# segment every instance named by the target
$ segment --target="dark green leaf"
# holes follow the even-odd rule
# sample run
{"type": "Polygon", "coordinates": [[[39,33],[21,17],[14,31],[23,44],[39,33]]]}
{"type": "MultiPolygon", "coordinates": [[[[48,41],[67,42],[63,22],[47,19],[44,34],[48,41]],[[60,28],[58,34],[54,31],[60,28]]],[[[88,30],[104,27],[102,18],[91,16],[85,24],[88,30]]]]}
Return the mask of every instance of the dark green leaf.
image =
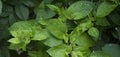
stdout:
{"type": "Polygon", "coordinates": [[[51,10],[47,8],[46,8],[44,3],[41,3],[40,5],[36,7],[34,11],[36,15],[36,18],[39,18],[37,19],[42,18],[46,18],[44,19],[49,18],[50,18],[54,16],[55,16],[55,12],[54,12],[51,10]]]}
{"type": "Polygon", "coordinates": [[[29,17],[29,10],[26,6],[22,5],[16,5],[15,8],[16,15],[22,20],[27,20],[29,17]]]}
{"type": "Polygon", "coordinates": [[[102,2],[99,6],[96,13],[96,17],[104,17],[110,14],[110,13],[118,6],[112,3],[106,2],[102,2]]]}
{"type": "Polygon", "coordinates": [[[35,0],[24,0],[23,2],[26,6],[30,7],[34,7],[36,4],[35,5],[35,0]]]}
{"type": "Polygon", "coordinates": [[[119,57],[120,55],[120,45],[114,44],[107,44],[102,48],[103,50],[104,51],[112,55],[112,57],[119,57]]]}
{"type": "Polygon", "coordinates": [[[106,18],[98,18],[97,17],[96,22],[95,24],[99,26],[109,26],[110,24],[106,18]]]}
{"type": "Polygon", "coordinates": [[[119,19],[120,15],[117,13],[113,13],[109,15],[110,19],[114,24],[119,25],[120,25],[120,17],[119,19]]]}

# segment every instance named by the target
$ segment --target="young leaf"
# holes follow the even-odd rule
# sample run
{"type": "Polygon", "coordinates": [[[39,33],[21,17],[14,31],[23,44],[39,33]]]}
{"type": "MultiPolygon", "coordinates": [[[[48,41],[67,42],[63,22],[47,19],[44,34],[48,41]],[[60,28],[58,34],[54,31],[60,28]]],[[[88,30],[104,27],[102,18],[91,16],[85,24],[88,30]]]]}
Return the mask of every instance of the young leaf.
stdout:
{"type": "Polygon", "coordinates": [[[60,11],[59,7],[56,7],[58,6],[48,4],[47,6],[52,10],[56,12],[59,12],[60,11]]]}
{"type": "Polygon", "coordinates": [[[10,39],[7,41],[13,44],[18,44],[22,41],[18,38],[13,38],[11,39],[10,39]]]}
{"type": "Polygon", "coordinates": [[[95,37],[92,39],[97,40],[98,40],[99,36],[99,30],[97,28],[93,27],[88,30],[88,34],[93,37],[95,37]]]}
{"type": "Polygon", "coordinates": [[[90,14],[91,10],[92,12],[93,7],[93,3],[89,1],[79,1],[74,3],[68,8],[68,12],[71,12],[71,16],[70,14],[71,18],[73,18],[74,20],[78,20],[85,17],[89,14],[90,14]]]}
{"type": "Polygon", "coordinates": [[[16,5],[15,8],[16,15],[22,20],[27,20],[29,16],[29,10],[26,6],[22,5],[16,5]]]}
{"type": "Polygon", "coordinates": [[[2,1],[0,0],[0,15],[2,12],[2,1]]]}
{"type": "Polygon", "coordinates": [[[106,2],[102,2],[99,6],[96,13],[96,17],[104,17],[110,14],[110,13],[118,6],[112,3],[106,2]]]}

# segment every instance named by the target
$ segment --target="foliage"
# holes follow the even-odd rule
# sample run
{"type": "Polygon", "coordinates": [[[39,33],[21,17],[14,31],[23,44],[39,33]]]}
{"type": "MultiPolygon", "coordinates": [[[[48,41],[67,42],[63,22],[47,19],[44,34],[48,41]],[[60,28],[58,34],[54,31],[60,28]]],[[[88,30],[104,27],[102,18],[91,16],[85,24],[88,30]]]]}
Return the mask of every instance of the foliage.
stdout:
{"type": "Polygon", "coordinates": [[[120,1],[118,0],[0,0],[0,49],[0,57],[119,57],[120,55],[120,22],[120,17],[119,19],[120,13],[120,1]]]}

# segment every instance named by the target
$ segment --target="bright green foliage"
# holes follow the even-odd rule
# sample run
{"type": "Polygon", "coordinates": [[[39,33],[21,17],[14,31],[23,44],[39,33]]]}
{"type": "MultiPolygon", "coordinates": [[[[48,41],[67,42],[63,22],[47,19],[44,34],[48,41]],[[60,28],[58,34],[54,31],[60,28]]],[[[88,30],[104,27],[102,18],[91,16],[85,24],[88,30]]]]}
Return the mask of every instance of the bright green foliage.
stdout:
{"type": "Polygon", "coordinates": [[[73,20],[78,20],[87,16],[88,15],[89,15],[93,8],[93,3],[88,1],[79,1],[77,2],[72,4],[68,9],[68,10],[70,13],[71,18],[75,19],[73,20]]]}
{"type": "Polygon", "coordinates": [[[104,17],[108,15],[115,9],[117,5],[116,5],[112,3],[106,2],[102,2],[99,6],[96,13],[96,17],[104,17]]]}
{"type": "Polygon", "coordinates": [[[20,43],[20,39],[18,38],[13,38],[7,41],[10,42],[14,44],[19,44],[20,43]]]}
{"type": "Polygon", "coordinates": [[[120,13],[120,9],[119,4],[120,6],[120,1],[118,0],[0,0],[0,57],[119,57],[120,45],[119,47],[120,39],[120,17],[119,19],[120,13]],[[114,44],[109,44],[112,43],[114,44]]]}

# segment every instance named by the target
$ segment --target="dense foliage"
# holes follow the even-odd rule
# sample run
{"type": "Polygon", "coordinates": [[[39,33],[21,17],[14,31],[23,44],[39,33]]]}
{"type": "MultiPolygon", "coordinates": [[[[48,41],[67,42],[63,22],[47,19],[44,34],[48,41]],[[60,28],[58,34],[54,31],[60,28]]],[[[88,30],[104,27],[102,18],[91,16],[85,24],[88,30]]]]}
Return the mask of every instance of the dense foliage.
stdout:
{"type": "Polygon", "coordinates": [[[0,0],[0,57],[119,57],[120,55],[120,5],[120,1],[118,0],[0,0]]]}

